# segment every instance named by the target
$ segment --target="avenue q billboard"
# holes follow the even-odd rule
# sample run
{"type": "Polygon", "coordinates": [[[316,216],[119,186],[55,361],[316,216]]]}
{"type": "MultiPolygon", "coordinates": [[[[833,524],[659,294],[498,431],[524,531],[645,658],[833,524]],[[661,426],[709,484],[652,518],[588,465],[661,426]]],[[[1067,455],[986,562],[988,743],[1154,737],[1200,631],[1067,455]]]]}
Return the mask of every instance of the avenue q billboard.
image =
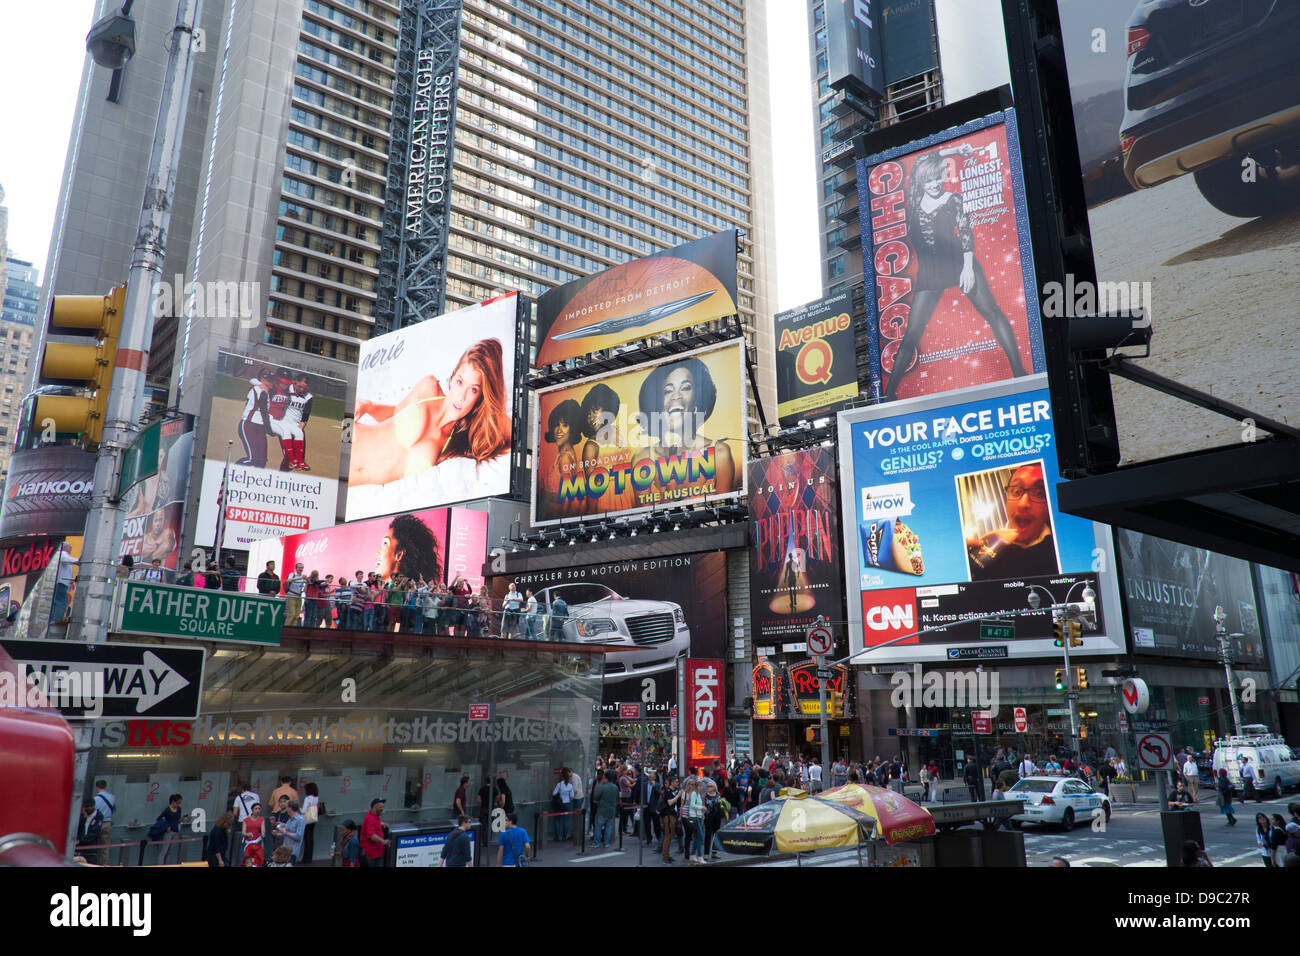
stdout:
{"type": "Polygon", "coordinates": [[[835,408],[859,394],[852,309],[852,293],[847,291],[774,315],[778,412],[781,424],[787,426],[835,408]]]}
{"type": "Polygon", "coordinates": [[[839,431],[850,647],[853,652],[966,618],[1002,615],[1015,626],[1013,639],[984,640],[977,623],[952,624],[944,630],[917,636],[859,658],[857,662],[991,660],[1053,654],[1051,618],[1046,610],[1029,613],[1028,595],[1036,587],[1043,604],[1080,600],[1087,585],[1097,592],[1097,628],[1083,630],[1084,645],[1072,653],[1088,655],[1123,652],[1124,644],[1109,528],[1058,511],[1058,474],[1049,396],[1044,375],[1018,381],[967,389],[945,395],[839,413],[839,431]]]}
{"type": "Polygon", "coordinates": [[[734,315],[737,311],[737,230],[728,230],[564,284],[541,295],[537,301],[537,366],[546,366],[641,339],[734,315]]]}
{"type": "Polygon", "coordinates": [[[744,376],[742,344],[734,341],[626,370],[539,390],[534,405],[533,524],[542,526],[589,516],[609,517],[743,495],[747,444],[744,417],[744,376]]]}

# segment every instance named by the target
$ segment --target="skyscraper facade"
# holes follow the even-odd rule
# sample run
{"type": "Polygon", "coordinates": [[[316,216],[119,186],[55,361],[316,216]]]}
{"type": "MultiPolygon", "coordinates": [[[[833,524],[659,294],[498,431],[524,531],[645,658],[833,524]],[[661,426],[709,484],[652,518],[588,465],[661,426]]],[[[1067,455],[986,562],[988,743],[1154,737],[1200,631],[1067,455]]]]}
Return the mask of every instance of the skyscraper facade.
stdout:
{"type": "MultiPolygon", "coordinates": [[[[723,229],[742,229],[739,304],[765,407],[775,413],[769,319],[775,303],[771,182],[762,159],[770,151],[766,27],[761,5],[733,0],[520,0],[207,0],[203,6],[203,48],[196,61],[164,278],[181,277],[173,297],[174,329],[159,321],[165,342],[155,336],[151,373],[169,384],[171,405],[201,417],[194,447],[202,449],[217,350],[228,349],[335,377],[354,379],[359,343],[388,327],[377,313],[384,273],[380,260],[396,85],[403,19],[429,4],[458,8],[458,83],[448,188],[445,310],[515,288],[531,296],[573,278],[723,229]],[[211,289],[238,285],[240,310],[213,311],[211,289]]],[[[123,107],[104,103],[108,75],[87,60],[65,173],[46,294],[103,291],[126,275],[166,51],[142,57],[143,43],[128,66],[123,107]],[[98,182],[119,182],[110,216],[98,182]],[[112,238],[93,249],[91,236],[112,238]]],[[[165,33],[171,26],[171,3],[137,8],[137,35],[165,33]]]]}
{"type": "MultiPolygon", "coordinates": [[[[853,140],[868,129],[891,125],[914,115],[944,105],[933,0],[874,0],[873,7],[881,35],[885,86],[872,118],[863,115],[844,94],[831,88],[828,47],[836,38],[828,35],[827,5],[846,0],[807,0],[813,89],[812,100],[815,122],[821,281],[824,296],[847,290],[853,293],[854,315],[864,315],[861,236],[858,221],[858,198],[853,140]]],[[[859,382],[866,382],[866,336],[860,323],[858,327],[859,382]]]]}
{"type": "Polygon", "coordinates": [[[4,482],[16,438],[22,402],[25,394],[41,291],[38,279],[38,272],[31,262],[7,256],[3,261],[3,308],[0,312],[0,486],[4,482]]]}

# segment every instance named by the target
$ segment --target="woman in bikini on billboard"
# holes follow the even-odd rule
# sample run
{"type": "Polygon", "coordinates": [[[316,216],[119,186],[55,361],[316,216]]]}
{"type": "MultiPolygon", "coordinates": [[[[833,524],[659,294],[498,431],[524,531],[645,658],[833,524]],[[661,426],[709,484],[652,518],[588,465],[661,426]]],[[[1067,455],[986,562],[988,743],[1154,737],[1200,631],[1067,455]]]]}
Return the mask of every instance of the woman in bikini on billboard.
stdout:
{"type": "Polygon", "coordinates": [[[353,436],[351,485],[385,484],[418,474],[452,459],[469,459],[480,464],[499,458],[510,450],[511,424],[506,412],[507,401],[501,341],[492,337],[472,345],[459,359],[445,389],[433,374],[420,380],[397,405],[383,405],[364,400],[358,401],[353,436]],[[360,422],[367,415],[374,422],[360,422]]]}
{"type": "Polygon", "coordinates": [[[996,341],[1006,355],[1013,377],[1028,375],[1021,362],[1014,329],[994,297],[981,264],[976,260],[972,227],[963,206],[961,193],[944,190],[947,179],[947,155],[970,156],[976,149],[967,143],[930,153],[915,160],[908,186],[908,215],[915,228],[914,253],[918,261],[911,308],[904,334],[894,358],[883,400],[893,400],[903,379],[910,373],[917,358],[922,337],[946,292],[955,286],[964,294],[989,326],[996,341]]]}

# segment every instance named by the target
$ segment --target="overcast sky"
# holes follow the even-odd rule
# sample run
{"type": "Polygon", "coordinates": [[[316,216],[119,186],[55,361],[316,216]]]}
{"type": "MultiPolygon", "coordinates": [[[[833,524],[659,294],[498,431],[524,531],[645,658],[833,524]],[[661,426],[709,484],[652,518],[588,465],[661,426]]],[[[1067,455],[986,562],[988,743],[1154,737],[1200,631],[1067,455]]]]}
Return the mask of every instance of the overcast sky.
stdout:
{"type": "MultiPolygon", "coordinates": [[[[94,0],[46,0],[42,3],[3,1],[0,17],[0,132],[5,146],[0,151],[0,183],[8,194],[10,255],[36,262],[41,268],[42,280],[84,57],[84,38],[93,18],[94,0]]],[[[766,0],[770,41],[776,198],[778,310],[792,307],[820,296],[812,101],[805,0],[766,0]]],[[[946,96],[951,101],[1008,81],[999,0],[936,0],[946,96]]]]}

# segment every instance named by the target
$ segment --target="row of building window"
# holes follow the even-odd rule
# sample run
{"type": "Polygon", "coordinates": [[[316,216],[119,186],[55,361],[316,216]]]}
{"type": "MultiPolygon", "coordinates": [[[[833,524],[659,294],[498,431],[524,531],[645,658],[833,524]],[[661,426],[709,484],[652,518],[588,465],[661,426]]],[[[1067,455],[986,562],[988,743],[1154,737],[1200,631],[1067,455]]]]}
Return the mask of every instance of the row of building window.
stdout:
{"type": "Polygon", "coordinates": [[[357,40],[351,35],[321,24],[311,19],[304,17],[302,24],[303,32],[336,46],[358,57],[365,57],[371,61],[388,68],[392,67],[392,55],[384,47],[357,40]]]}
{"type": "MultiPolygon", "coordinates": [[[[362,34],[371,35],[380,43],[391,45],[390,41],[395,39],[384,28],[367,22],[319,0],[304,0],[304,12],[308,13],[362,34]]],[[[394,18],[385,11],[370,14],[370,16],[389,24],[395,28],[394,18]]]]}
{"type": "MultiPolygon", "coordinates": [[[[331,0],[331,3],[337,6],[344,6],[381,22],[395,26],[398,19],[397,15],[379,3],[372,3],[368,0],[331,0]]],[[[320,13],[322,9],[330,9],[327,5],[314,0],[305,0],[306,7],[320,13]]]]}
{"type": "Polygon", "coordinates": [[[295,74],[299,76],[376,106],[384,110],[391,109],[391,94],[382,94],[370,88],[302,61],[298,61],[295,66],[295,74]]]}
{"type": "MultiPolygon", "coordinates": [[[[743,202],[743,194],[727,189],[716,181],[723,180],[744,188],[747,184],[747,178],[733,169],[741,163],[729,156],[730,166],[721,166],[702,158],[687,147],[698,141],[670,128],[656,117],[637,112],[634,119],[665,134],[661,137],[647,137],[643,131],[630,125],[622,118],[628,115],[626,109],[608,113],[561,89],[542,83],[536,84],[536,96],[526,98],[508,86],[470,70],[463,70],[463,79],[473,86],[544,115],[564,121],[565,115],[554,107],[563,107],[575,114],[580,113],[601,125],[628,134],[637,145],[635,153],[641,154],[650,148],[684,160],[689,165],[683,165],[655,156],[654,162],[668,169],[683,180],[705,185],[743,202]],[[685,145],[677,144],[680,138],[685,145]]],[[[526,116],[523,122],[531,128],[534,124],[526,116]]]]}
{"type": "Polygon", "coordinates": [[[345,73],[354,75],[386,90],[392,90],[392,78],[350,57],[320,46],[301,38],[298,43],[298,52],[345,73]]]}
{"type": "MultiPolygon", "coordinates": [[[[640,29],[628,31],[642,35],[645,43],[629,44],[620,36],[612,44],[601,38],[599,34],[609,32],[607,28],[597,31],[587,31],[583,37],[585,45],[630,68],[634,75],[644,75],[675,90],[699,97],[703,106],[719,114],[744,121],[743,114],[745,99],[701,76],[684,76],[689,82],[683,83],[679,76],[683,76],[682,63],[661,53],[673,40],[662,35],[653,38],[640,29]],[[658,69],[628,55],[628,46],[641,58],[665,69],[658,69]]],[[[560,42],[555,38],[564,36],[570,26],[529,0],[513,0],[513,7],[553,27],[550,42],[560,42]]],[[[508,17],[513,25],[521,26],[532,35],[538,31],[532,23],[520,24],[512,13],[490,3],[487,9],[499,16],[508,17]]],[[[688,68],[699,73],[726,75],[704,64],[688,63],[688,68]]],[[[570,43],[565,49],[590,56],[589,51],[570,43]]]]}
{"type": "Polygon", "coordinates": [[[293,98],[306,104],[323,108],[334,117],[341,117],[352,120],[378,131],[387,131],[390,122],[389,115],[376,112],[312,88],[301,82],[295,82],[293,89],[293,98]]]}
{"type": "Polygon", "coordinates": [[[743,59],[743,41],[738,33],[728,37],[719,32],[716,25],[696,16],[688,5],[683,11],[698,25],[692,25],[661,4],[655,11],[656,19],[639,11],[631,12],[619,23],[601,8],[594,18],[584,11],[595,9],[591,3],[578,0],[575,4],[555,3],[558,13],[575,21],[592,33],[601,33],[620,43],[620,37],[613,32],[618,28],[652,46],[664,42],[665,30],[661,19],[673,25],[670,42],[690,50],[699,65],[695,69],[704,71],[713,79],[743,93],[743,86],[735,80],[736,73],[742,70],[739,62],[743,59]],[[724,58],[708,45],[696,42],[696,36],[709,38],[720,46],[731,39],[729,51],[736,62],[724,58]],[[643,29],[638,23],[644,24],[651,29],[643,29]],[[706,64],[713,64],[723,69],[717,69],[706,64]]]}

